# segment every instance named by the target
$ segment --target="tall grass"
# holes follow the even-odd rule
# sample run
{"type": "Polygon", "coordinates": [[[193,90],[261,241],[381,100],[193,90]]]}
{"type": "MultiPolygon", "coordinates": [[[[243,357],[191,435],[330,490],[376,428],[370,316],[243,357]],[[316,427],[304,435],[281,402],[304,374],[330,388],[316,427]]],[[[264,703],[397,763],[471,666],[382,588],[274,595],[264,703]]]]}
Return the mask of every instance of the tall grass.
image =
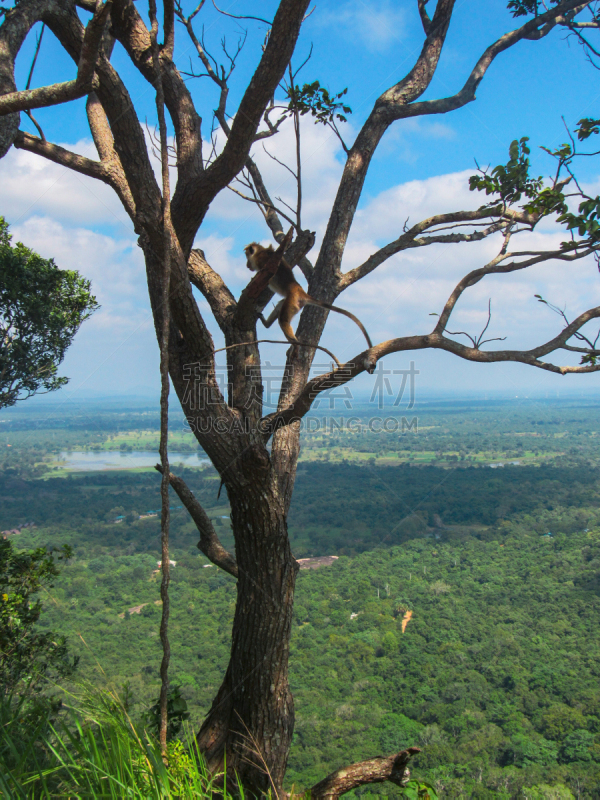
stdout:
{"type": "MultiPolygon", "coordinates": [[[[0,710],[0,793],[7,798],[155,798],[176,797],[181,799],[211,797],[216,793],[227,799],[233,796],[228,792],[225,775],[209,775],[192,733],[188,730],[185,742],[177,741],[169,743],[167,765],[163,761],[158,741],[134,725],[118,695],[109,691],[85,687],[76,705],[67,707],[58,721],[40,720],[38,727],[28,730],[21,724],[23,705],[20,701],[0,710]]],[[[242,786],[235,785],[235,796],[243,798],[242,786]]]]}

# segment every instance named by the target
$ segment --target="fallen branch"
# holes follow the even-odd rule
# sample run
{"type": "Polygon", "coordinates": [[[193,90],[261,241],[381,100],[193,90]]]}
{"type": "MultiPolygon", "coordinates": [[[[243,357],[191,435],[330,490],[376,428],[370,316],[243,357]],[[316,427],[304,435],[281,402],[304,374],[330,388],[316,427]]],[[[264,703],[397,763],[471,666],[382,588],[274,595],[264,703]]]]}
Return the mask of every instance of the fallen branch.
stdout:
{"type": "Polygon", "coordinates": [[[412,747],[388,757],[379,757],[347,766],[336,771],[310,789],[310,800],[335,800],[340,796],[362,785],[388,781],[400,786],[406,785],[410,776],[407,766],[411,758],[421,752],[418,747],[412,747]]]}

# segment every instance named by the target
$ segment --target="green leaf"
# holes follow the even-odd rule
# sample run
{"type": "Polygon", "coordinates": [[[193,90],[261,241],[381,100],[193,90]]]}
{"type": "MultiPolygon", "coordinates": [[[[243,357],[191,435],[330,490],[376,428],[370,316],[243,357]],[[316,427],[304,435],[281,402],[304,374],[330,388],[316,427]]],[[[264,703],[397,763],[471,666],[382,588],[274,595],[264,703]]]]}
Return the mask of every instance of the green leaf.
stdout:
{"type": "Polygon", "coordinates": [[[91,284],[76,271],[60,270],[51,258],[46,260],[20,242],[12,246],[7,222],[0,216],[0,408],[13,405],[19,400],[40,392],[54,391],[68,382],[67,378],[57,376],[57,369],[82,322],[98,308],[98,304],[90,292],[91,284]]]}
{"type": "Polygon", "coordinates": [[[324,86],[323,88],[318,80],[302,86],[293,85],[288,88],[286,93],[289,100],[288,109],[289,113],[298,113],[302,116],[310,114],[316,122],[327,125],[332,125],[335,119],[347,121],[345,114],[352,114],[352,109],[347,105],[338,101],[348,92],[347,88],[333,96],[324,86]]]}

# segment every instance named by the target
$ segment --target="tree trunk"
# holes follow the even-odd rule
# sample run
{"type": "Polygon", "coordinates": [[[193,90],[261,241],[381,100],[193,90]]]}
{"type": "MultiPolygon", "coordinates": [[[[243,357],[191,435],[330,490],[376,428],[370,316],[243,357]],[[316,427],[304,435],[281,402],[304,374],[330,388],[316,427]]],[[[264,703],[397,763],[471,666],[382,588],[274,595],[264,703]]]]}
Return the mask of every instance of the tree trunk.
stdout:
{"type": "Polygon", "coordinates": [[[277,483],[270,470],[268,487],[260,486],[260,478],[241,489],[229,489],[229,493],[239,575],[237,587],[238,595],[233,625],[230,662],[222,685],[197,736],[197,742],[212,772],[222,770],[226,759],[228,781],[237,773],[246,790],[261,795],[271,788],[279,792],[283,783],[294,726],[293,701],[288,682],[288,664],[294,589],[298,566],[290,550],[284,505],[277,489],[277,483]]]}

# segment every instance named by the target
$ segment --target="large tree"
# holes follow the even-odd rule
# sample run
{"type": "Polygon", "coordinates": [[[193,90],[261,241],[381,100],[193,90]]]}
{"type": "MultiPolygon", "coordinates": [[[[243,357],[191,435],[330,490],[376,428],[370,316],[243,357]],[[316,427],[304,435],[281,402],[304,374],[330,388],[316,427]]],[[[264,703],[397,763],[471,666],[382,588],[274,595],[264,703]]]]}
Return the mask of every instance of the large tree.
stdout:
{"type": "MultiPolygon", "coordinates": [[[[422,100],[437,70],[456,0],[416,0],[423,31],[422,46],[406,76],[379,95],[353,142],[344,146],[345,164],[319,251],[309,260],[315,237],[301,226],[299,186],[297,210],[278,209],[252,155],[256,141],[275,136],[288,118],[299,133],[302,115],[309,114],[336,129],[345,111],[341,97],[325,93],[318,84],[296,87],[290,63],[310,0],[280,0],[263,47],[257,50],[255,71],[236,109],[228,108],[230,71],[210,57],[197,30],[205,0],[191,11],[174,0],[163,0],[162,45],[153,47],[157,24],[147,27],[142,7],[130,0],[20,0],[5,12],[0,31],[0,156],[15,146],[102,181],[114,189],[131,219],[145,257],[150,298],[159,342],[167,310],[169,376],[198,441],[222,477],[230,502],[236,554],[225,551],[207,515],[179,477],[168,477],[199,529],[201,549],[213,563],[236,578],[238,592],[228,669],[197,739],[211,769],[236,771],[251,793],[282,787],[294,723],[293,702],[288,683],[288,657],[294,587],[298,567],[290,548],[287,527],[300,444],[300,421],[320,392],[347,383],[390,353],[438,348],[470,362],[518,362],[560,374],[596,371],[596,349],[580,330],[600,313],[600,308],[587,309],[546,342],[527,350],[484,349],[483,336],[471,335],[466,345],[447,331],[451,315],[464,292],[487,276],[507,274],[553,259],[570,264],[594,253],[598,245],[593,198],[582,197],[579,211],[565,195],[571,160],[560,155],[556,179],[546,186],[530,176],[526,142],[513,142],[508,164],[473,178],[472,187],[486,192],[488,202],[477,210],[440,209],[440,213],[399,230],[398,236],[349,272],[342,269],[346,245],[374,153],[389,128],[404,119],[448,113],[471,103],[491,64],[508,49],[542,39],[561,26],[575,30],[591,3],[563,0],[545,6],[531,0],[512,0],[509,4],[520,25],[484,47],[462,86],[451,96],[422,100]],[[329,303],[396,253],[437,243],[464,243],[499,237],[498,255],[460,279],[428,332],[383,341],[320,377],[310,377],[311,363],[328,315],[322,309],[306,307],[296,333],[305,346],[289,349],[277,409],[265,415],[256,321],[271,296],[267,273],[258,274],[236,300],[214,264],[192,247],[213,200],[237,179],[236,188],[259,205],[278,248],[269,268],[275,268],[284,249],[288,263],[301,266],[312,296],[329,303]],[[114,42],[120,42],[132,65],[158,93],[159,118],[163,98],[174,133],[176,183],[170,204],[156,181],[148,140],[124,81],[111,61],[114,42]],[[20,112],[69,101],[85,96],[87,116],[99,159],[86,158],[19,129],[20,112]],[[38,21],[49,28],[78,67],[74,81],[18,91],[14,76],[15,57],[38,21]],[[188,84],[174,60],[175,21],[179,19],[192,42],[204,73],[215,84],[219,99],[215,116],[224,144],[211,149],[203,143],[203,126],[188,84]],[[512,249],[515,236],[530,233],[544,215],[557,213],[572,232],[567,244],[549,252],[512,249]],[[191,289],[201,292],[225,339],[229,374],[227,391],[222,393],[217,380],[213,339],[191,289]],[[582,355],[585,363],[561,365],[547,359],[566,349],[582,355]],[[164,303],[164,265],[170,263],[168,303],[164,303]],[[292,243],[284,227],[293,228],[292,243]]],[[[401,781],[410,752],[350,766],[312,788],[313,797],[333,797],[362,783],[387,779],[401,781]]],[[[256,4],[247,3],[248,15],[256,15],[256,4]]],[[[161,119],[164,158],[166,126],[161,119]]]]}

